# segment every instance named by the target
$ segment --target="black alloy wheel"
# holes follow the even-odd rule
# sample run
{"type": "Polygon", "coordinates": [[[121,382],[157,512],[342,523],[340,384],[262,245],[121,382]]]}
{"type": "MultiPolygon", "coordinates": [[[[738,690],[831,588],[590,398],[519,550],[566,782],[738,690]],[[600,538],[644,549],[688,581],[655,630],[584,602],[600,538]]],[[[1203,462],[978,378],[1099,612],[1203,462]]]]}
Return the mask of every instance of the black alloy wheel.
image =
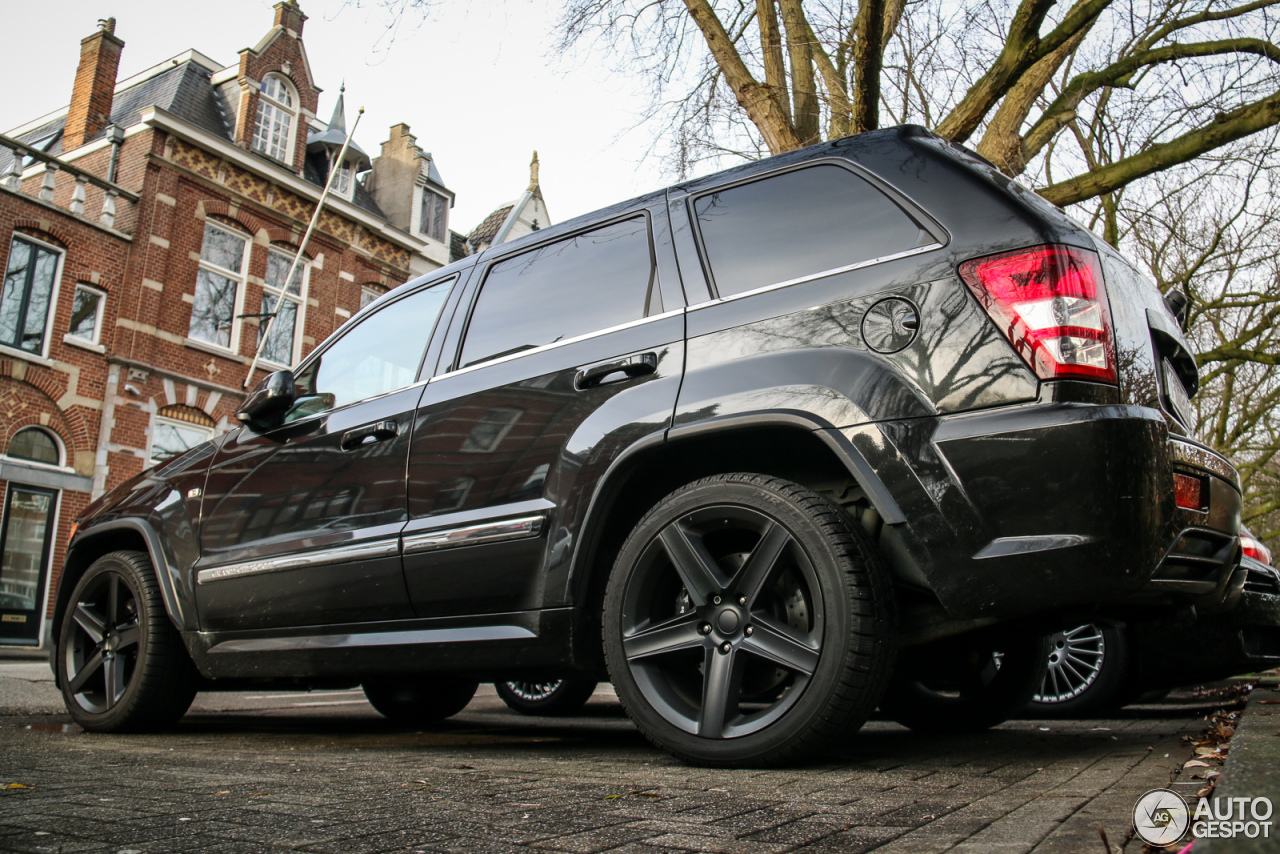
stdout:
{"type": "Polygon", "coordinates": [[[948,733],[978,732],[996,726],[1013,717],[1024,707],[1043,683],[1048,662],[1049,641],[1047,637],[1000,637],[976,633],[972,635],[947,638],[904,650],[881,705],[881,711],[895,721],[916,731],[948,733]]]}
{"type": "Polygon", "coordinates": [[[681,488],[657,504],[636,527],[619,554],[606,594],[604,624],[606,658],[614,687],[632,719],[653,742],[687,761],[715,766],[768,765],[799,760],[865,723],[883,689],[892,659],[893,610],[887,575],[869,538],[838,505],[796,484],[760,475],[738,474],[710,477],[681,488]]]}
{"type": "Polygon", "coordinates": [[[169,726],[186,712],[196,693],[197,675],[177,632],[169,622],[149,558],[142,552],[122,551],[108,554],[95,561],[76,584],[61,623],[57,656],[59,685],[72,718],[87,730],[103,732],[153,730],[169,726]]]}
{"type": "Polygon", "coordinates": [[[514,711],[527,715],[560,716],[572,714],[580,710],[591,697],[598,683],[593,679],[585,677],[566,677],[552,680],[514,680],[495,683],[495,690],[504,703],[514,711]]]}
{"type": "Polygon", "coordinates": [[[383,716],[398,723],[409,724],[425,723],[447,719],[463,710],[470,702],[479,686],[477,682],[450,676],[427,675],[370,679],[363,683],[362,687],[368,701],[383,716]]]}

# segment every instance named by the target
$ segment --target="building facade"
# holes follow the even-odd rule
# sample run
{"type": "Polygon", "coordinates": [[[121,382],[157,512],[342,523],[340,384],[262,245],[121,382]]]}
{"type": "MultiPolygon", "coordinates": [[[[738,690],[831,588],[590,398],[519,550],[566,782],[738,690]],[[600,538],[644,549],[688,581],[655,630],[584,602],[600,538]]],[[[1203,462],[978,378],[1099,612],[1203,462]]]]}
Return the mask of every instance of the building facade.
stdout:
{"type": "Polygon", "coordinates": [[[233,412],[249,387],[268,373],[294,364],[368,301],[415,276],[450,262],[448,215],[453,199],[428,154],[424,162],[406,124],[395,126],[376,161],[352,144],[338,161],[347,130],[341,95],[327,124],[317,117],[320,93],[301,38],[306,17],[295,0],[275,4],[273,26],[229,67],[191,49],[126,80],[116,80],[123,43],[110,18],[84,39],[70,105],[0,136],[0,263],[5,269],[0,319],[0,645],[39,646],[49,643],[47,615],[73,520],[91,500],[151,466],[236,425],[233,412]],[[299,247],[326,184],[330,193],[306,248],[299,247]]]}

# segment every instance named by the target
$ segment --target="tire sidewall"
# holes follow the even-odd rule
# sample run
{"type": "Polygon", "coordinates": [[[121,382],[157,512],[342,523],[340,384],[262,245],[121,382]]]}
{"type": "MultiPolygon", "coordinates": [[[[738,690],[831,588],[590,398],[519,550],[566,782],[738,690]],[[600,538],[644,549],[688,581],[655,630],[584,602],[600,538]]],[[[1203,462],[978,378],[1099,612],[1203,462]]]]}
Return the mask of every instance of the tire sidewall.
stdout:
{"type": "Polygon", "coordinates": [[[110,553],[96,560],[76,583],[60,626],[57,650],[57,679],[64,701],[73,720],[88,730],[114,730],[133,717],[142,692],[142,675],[146,670],[152,651],[153,627],[157,606],[163,613],[163,605],[151,587],[141,575],[137,566],[120,553],[110,553]],[[139,642],[133,673],[120,701],[104,712],[96,713],[84,708],[69,690],[70,675],[67,671],[67,654],[75,627],[74,612],[85,590],[101,577],[111,573],[119,575],[128,587],[138,606],[139,642]]]}
{"type": "Polygon", "coordinates": [[[614,687],[629,715],[649,737],[680,757],[704,764],[741,763],[764,759],[789,742],[812,729],[824,712],[852,653],[849,642],[854,617],[842,575],[848,557],[833,550],[812,519],[783,496],[745,483],[715,479],[693,483],[660,502],[641,520],[623,546],[613,567],[606,591],[603,620],[605,654],[614,687]],[[648,703],[632,675],[622,648],[622,615],[624,596],[639,558],[667,525],[697,509],[718,504],[744,507],[763,513],[785,527],[808,556],[813,566],[822,599],[823,625],[822,650],[818,666],[796,703],[779,719],[760,731],[723,740],[698,737],[668,722],[648,703]]]}

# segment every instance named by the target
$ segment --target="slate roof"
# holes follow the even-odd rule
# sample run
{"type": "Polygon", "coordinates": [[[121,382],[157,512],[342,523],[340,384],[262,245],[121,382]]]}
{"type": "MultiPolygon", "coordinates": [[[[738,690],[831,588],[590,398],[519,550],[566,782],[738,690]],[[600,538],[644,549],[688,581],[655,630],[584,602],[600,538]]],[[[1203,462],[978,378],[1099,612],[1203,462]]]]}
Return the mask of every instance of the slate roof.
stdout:
{"type": "Polygon", "coordinates": [[[450,230],[450,263],[460,260],[471,254],[467,245],[467,237],[457,232],[450,230]]]}
{"type": "Polygon", "coordinates": [[[490,244],[515,205],[508,204],[495,210],[478,226],[468,235],[468,240],[473,247],[490,244]]]}
{"type": "MultiPolygon", "coordinates": [[[[156,106],[195,126],[229,142],[233,139],[233,114],[220,91],[212,83],[209,69],[192,61],[186,61],[117,92],[113,101],[110,123],[125,128],[138,124],[143,109],[156,106]]],[[[16,136],[22,142],[36,142],[56,132],[57,138],[46,150],[57,157],[62,154],[62,131],[67,120],[64,113],[41,126],[16,136]]],[[[358,207],[382,219],[387,219],[362,184],[358,182],[353,202],[358,207]]],[[[319,187],[324,185],[323,171],[317,171],[308,156],[303,176],[309,182],[319,187]]],[[[0,146],[0,173],[4,172],[12,158],[11,151],[0,146]]],[[[105,129],[96,135],[95,139],[105,136],[105,129]]],[[[439,175],[433,171],[433,179],[439,175]]]]}

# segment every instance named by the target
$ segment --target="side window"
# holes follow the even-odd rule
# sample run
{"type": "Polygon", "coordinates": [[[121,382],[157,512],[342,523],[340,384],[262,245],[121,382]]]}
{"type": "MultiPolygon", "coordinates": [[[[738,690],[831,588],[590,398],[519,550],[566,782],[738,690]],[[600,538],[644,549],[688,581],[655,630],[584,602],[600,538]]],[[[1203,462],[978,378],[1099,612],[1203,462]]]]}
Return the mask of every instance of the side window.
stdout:
{"type": "Polygon", "coordinates": [[[450,278],[389,304],[348,330],[301,369],[295,379],[298,399],[285,421],[290,421],[397,390],[414,383],[422,356],[443,306],[456,279],[450,278]]]}
{"type": "Polygon", "coordinates": [[[483,284],[468,327],[460,364],[466,366],[643,318],[655,284],[654,265],[646,217],[640,216],[545,245],[499,262],[490,269],[483,284]]]}
{"type": "Polygon", "coordinates": [[[826,164],[795,170],[697,197],[693,204],[704,251],[718,294],[722,297],[871,260],[933,243],[935,239],[901,208],[866,180],[839,166],[826,164]]]}
{"type": "Polygon", "coordinates": [[[46,336],[51,305],[56,287],[60,252],[14,235],[11,242],[0,299],[0,344],[41,356],[45,355],[46,336]]]}

